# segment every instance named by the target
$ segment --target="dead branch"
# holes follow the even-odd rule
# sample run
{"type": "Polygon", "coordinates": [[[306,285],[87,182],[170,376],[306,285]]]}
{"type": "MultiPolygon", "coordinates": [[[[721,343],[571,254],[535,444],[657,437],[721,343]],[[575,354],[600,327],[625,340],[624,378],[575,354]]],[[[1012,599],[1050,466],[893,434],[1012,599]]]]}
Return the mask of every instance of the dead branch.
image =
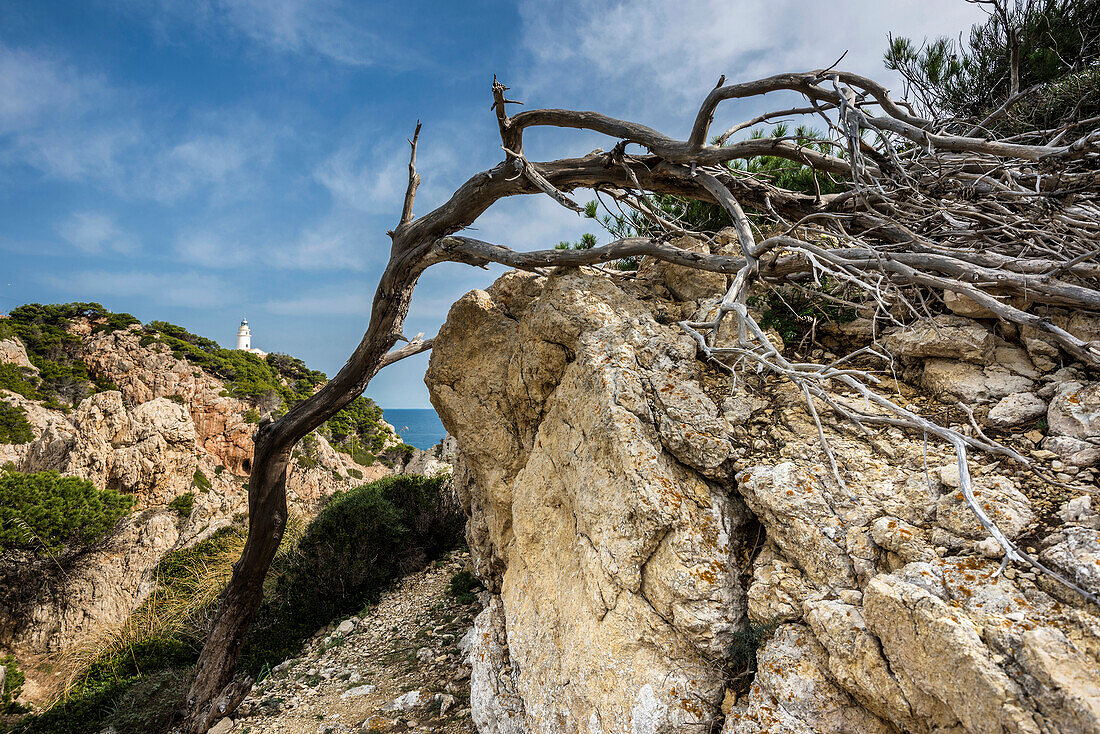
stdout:
{"type": "Polygon", "coordinates": [[[945,290],[964,295],[1008,323],[1036,330],[1088,368],[1100,367],[1100,345],[1082,341],[1034,311],[1036,305],[1100,313],[1096,243],[1100,237],[1100,131],[1097,120],[1001,139],[987,137],[979,120],[944,123],[921,118],[875,81],[831,67],[732,84],[721,81],[703,100],[687,140],[679,141],[647,126],[589,111],[538,109],[508,115],[507,87],[494,78],[492,96],[504,160],[492,169],[475,174],[436,209],[414,218],[418,124],[410,144],[409,183],[388,264],[378,284],[365,334],[344,367],[321,390],[257,432],[249,490],[249,536],[201,653],[181,732],[200,734],[229,712],[238,695],[232,675],[286,521],[286,470],[293,445],[358,396],[380,368],[430,348],[431,340],[417,339],[395,350],[418,278],[427,267],[446,260],[480,266],[492,263],[542,272],[547,268],[593,266],[628,257],[643,257],[734,276],[711,321],[680,323],[697,344],[700,357],[736,376],[747,369],[788,379],[802,392],[839,488],[846,483],[822,429],[821,413],[832,413],[867,433],[871,426],[894,426],[939,439],[955,449],[965,501],[1010,562],[1023,562],[1081,592],[1022,552],[999,530],[973,498],[967,452],[989,452],[1031,467],[1035,462],[981,435],[968,436],[915,414],[883,395],[872,372],[853,366],[854,356],[891,358],[878,343],[826,365],[796,361],[780,354],[746,307],[753,289],[792,282],[805,290],[828,279],[845,284],[845,300],[896,324],[930,317],[945,290]],[[593,249],[525,252],[459,235],[499,199],[519,195],[548,195],[571,209],[580,209],[568,194],[585,187],[641,214],[661,231],[681,234],[691,226],[653,209],[647,196],[665,194],[719,204],[732,220],[741,256],[689,251],[670,244],[666,236],[625,238],[593,249]],[[528,129],[548,126],[596,131],[613,139],[612,151],[537,163],[526,158],[522,138],[528,129]],[[843,193],[827,195],[786,190],[729,164],[772,155],[847,184],[843,193]],[[715,113],[722,101],[758,97],[782,89],[803,96],[803,105],[765,113],[732,127],[715,146],[706,142],[715,113]],[[726,142],[739,130],[773,119],[804,116],[826,118],[828,130],[813,142],[768,138],[726,142]],[[766,224],[783,233],[758,239],[752,234],[766,224]],[[627,155],[629,145],[641,146],[647,154],[627,155]],[[735,329],[721,329],[731,317],[735,329]]]}

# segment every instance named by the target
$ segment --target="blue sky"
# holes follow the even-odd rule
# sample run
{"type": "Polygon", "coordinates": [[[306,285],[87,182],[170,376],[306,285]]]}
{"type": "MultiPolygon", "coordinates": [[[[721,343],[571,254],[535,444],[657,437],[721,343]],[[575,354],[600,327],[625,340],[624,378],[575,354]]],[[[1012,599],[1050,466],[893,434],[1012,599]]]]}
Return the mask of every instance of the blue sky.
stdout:
{"type": "MultiPolygon", "coordinates": [[[[982,17],[979,9],[960,0],[854,0],[843,3],[706,0],[613,2],[564,0],[356,2],[341,0],[6,0],[0,4],[0,311],[25,302],[97,301],[145,320],[165,319],[231,346],[241,316],[248,316],[256,347],[298,355],[311,366],[333,375],[360,339],[406,183],[407,138],[421,119],[419,214],[438,204],[463,181],[501,158],[488,89],[494,72],[513,88],[510,96],[537,106],[597,109],[685,137],[698,103],[722,73],[732,81],[828,65],[847,49],[844,66],[899,86],[880,66],[888,31],[918,37],[957,33],[982,17]]],[[[582,219],[542,197],[501,202],[478,220],[476,236],[524,249],[542,248],[592,229],[582,219]]],[[[499,272],[442,264],[424,274],[415,297],[405,333],[434,334],[453,301],[472,288],[487,286],[499,272]]],[[[367,393],[385,407],[428,407],[423,356],[391,366],[374,379],[367,393]]],[[[526,140],[529,156],[546,159],[582,154],[610,142],[576,132],[540,131],[526,140]]],[[[753,116],[760,102],[724,107],[722,119],[753,116]]]]}

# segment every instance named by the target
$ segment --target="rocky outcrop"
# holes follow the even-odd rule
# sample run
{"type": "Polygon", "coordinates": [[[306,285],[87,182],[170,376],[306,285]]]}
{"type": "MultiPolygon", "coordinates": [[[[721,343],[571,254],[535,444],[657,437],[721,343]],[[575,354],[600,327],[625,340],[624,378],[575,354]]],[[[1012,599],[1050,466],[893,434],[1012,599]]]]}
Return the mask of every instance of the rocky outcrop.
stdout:
{"type": "Polygon", "coordinates": [[[12,337],[7,339],[0,339],[0,364],[12,364],[37,374],[37,369],[30,360],[25,348],[21,341],[18,338],[12,337]]]}
{"type": "Polygon", "coordinates": [[[505,679],[522,701],[526,724],[547,731],[673,731],[708,721],[726,688],[718,660],[745,623],[745,604],[735,560],[740,529],[749,518],[742,503],[724,487],[732,472],[731,450],[718,409],[691,378],[691,343],[653,321],[641,304],[605,280],[572,274],[551,280],[514,273],[498,281],[491,293],[474,291],[456,303],[436,343],[426,379],[442,421],[459,443],[467,482],[462,493],[474,514],[467,534],[496,600],[483,615],[504,614],[507,643],[487,631],[501,626],[483,619],[485,645],[507,644],[507,656],[475,645],[475,664],[473,689],[499,690],[505,679]]]}
{"type": "MultiPolygon", "coordinates": [[[[846,482],[836,483],[800,393],[773,379],[739,375],[737,381],[698,362],[691,341],[659,315],[709,307],[703,293],[682,293],[691,303],[654,298],[678,292],[566,269],[548,277],[509,272],[486,291],[473,291],[455,304],[436,341],[426,379],[433,403],[459,447],[455,483],[470,517],[467,532],[475,567],[493,594],[473,637],[473,716],[481,732],[657,734],[722,726],[724,732],[1100,732],[1100,619],[1078,594],[1023,567],[998,575],[999,550],[963,502],[953,452],[890,427],[867,438],[826,418],[822,426],[846,482]],[[739,647],[763,637],[755,668],[733,670],[739,647]]],[[[1055,438],[1091,443],[1091,384],[1035,366],[1026,350],[995,335],[982,323],[951,316],[925,334],[891,334],[917,380],[977,405],[977,418],[998,429],[1049,416],[1049,435],[1027,439],[1040,459],[1055,438]]],[[[1005,532],[1083,588],[1094,589],[1100,544],[1090,504],[1012,468],[976,457],[973,467],[976,499],[1005,532]]],[[[1095,484],[1093,468],[1065,461],[1051,466],[1067,484],[1095,484]]],[[[914,401],[920,390],[900,385],[914,401]]]]}
{"type": "MultiPolygon", "coordinates": [[[[52,470],[90,480],[98,489],[112,489],[133,496],[136,507],[110,538],[76,556],[57,559],[4,559],[4,584],[10,592],[0,597],[0,647],[26,654],[62,654],[122,625],[154,588],[153,571],[165,554],[211,534],[247,510],[247,482],[255,424],[248,421],[251,405],[228,396],[225,385],[154,342],[143,345],[139,328],[96,333],[79,320],[72,324],[91,374],[119,389],[95,393],[65,413],[0,389],[0,399],[23,408],[36,436],[32,443],[0,447],[0,458],[27,472],[52,470]],[[176,507],[191,507],[186,517],[169,504],[189,494],[191,500],[176,507]]],[[[325,496],[360,482],[348,472],[354,463],[338,454],[321,435],[311,441],[308,460],[291,462],[287,485],[288,503],[293,513],[310,515],[325,496]]],[[[25,354],[17,339],[3,354],[25,354]]],[[[377,464],[366,480],[389,471],[377,464]]]]}

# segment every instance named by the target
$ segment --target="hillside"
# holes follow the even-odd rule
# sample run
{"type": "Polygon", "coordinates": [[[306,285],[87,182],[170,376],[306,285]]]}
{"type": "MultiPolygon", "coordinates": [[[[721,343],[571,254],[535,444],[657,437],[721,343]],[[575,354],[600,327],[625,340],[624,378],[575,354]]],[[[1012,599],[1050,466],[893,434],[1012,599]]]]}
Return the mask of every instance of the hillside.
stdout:
{"type": "MultiPolygon", "coordinates": [[[[238,537],[247,511],[247,484],[252,453],[252,436],[263,417],[277,417],[323,384],[326,376],[287,354],[258,355],[220,348],[215,342],[162,321],[143,325],[128,314],[111,314],[97,304],[21,305],[0,321],[0,577],[0,653],[13,654],[25,676],[21,701],[42,704],[70,684],[96,652],[131,633],[132,617],[156,592],[164,558],[215,538],[238,537]]],[[[294,452],[288,480],[288,504],[292,517],[309,520],[330,496],[402,469],[416,451],[403,444],[372,401],[361,397],[304,440],[294,452]]],[[[442,466],[424,457],[418,466],[442,466]]]]}

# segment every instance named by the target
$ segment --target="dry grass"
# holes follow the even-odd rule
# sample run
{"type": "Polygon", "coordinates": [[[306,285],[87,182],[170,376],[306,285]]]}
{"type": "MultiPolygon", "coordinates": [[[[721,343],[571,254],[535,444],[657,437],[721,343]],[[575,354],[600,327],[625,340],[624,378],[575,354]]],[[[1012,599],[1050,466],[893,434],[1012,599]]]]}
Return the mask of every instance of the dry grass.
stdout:
{"type": "MultiPolygon", "coordinates": [[[[60,684],[53,694],[51,703],[67,698],[74,690],[88,683],[93,667],[110,666],[117,662],[129,662],[142,674],[136,649],[155,641],[193,641],[199,646],[209,627],[219,595],[229,581],[234,563],[240,558],[246,538],[245,527],[234,526],[213,542],[209,540],[175,552],[175,563],[166,564],[173,556],[166,557],[153,572],[153,592],[121,625],[106,629],[75,648],[70,648],[53,661],[60,684]],[[201,552],[187,553],[201,546],[201,552]]],[[[291,517],[268,582],[277,578],[281,565],[280,561],[304,531],[306,524],[300,517],[291,517]]]]}

